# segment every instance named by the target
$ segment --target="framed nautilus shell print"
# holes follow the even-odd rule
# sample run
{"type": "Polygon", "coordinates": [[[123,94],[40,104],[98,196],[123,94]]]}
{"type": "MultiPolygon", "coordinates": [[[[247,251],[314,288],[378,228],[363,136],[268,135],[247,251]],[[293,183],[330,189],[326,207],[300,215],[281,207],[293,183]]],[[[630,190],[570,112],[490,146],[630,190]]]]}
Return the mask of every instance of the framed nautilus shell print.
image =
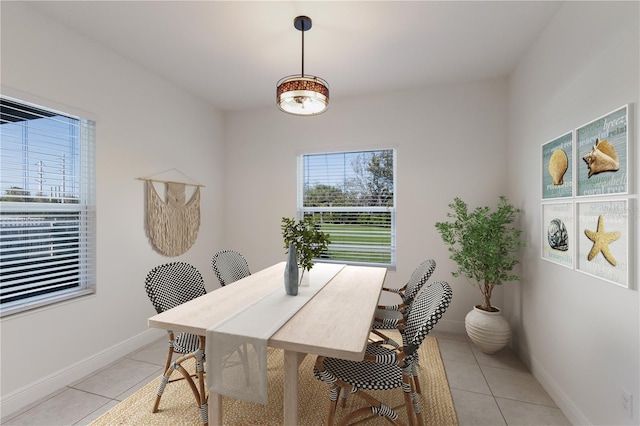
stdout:
{"type": "Polygon", "coordinates": [[[542,249],[542,258],[569,268],[573,268],[574,264],[574,254],[576,246],[574,236],[574,203],[570,202],[559,202],[555,203],[548,203],[542,204],[542,224],[543,224],[541,245],[542,249]]]}
{"type": "Polygon", "coordinates": [[[542,199],[564,198],[573,196],[573,132],[568,133],[542,145],[542,199]]]}
{"type": "Polygon", "coordinates": [[[576,148],[577,196],[606,196],[618,194],[627,194],[629,190],[628,185],[629,166],[628,161],[629,105],[626,105],[610,113],[586,124],[576,130],[576,148]]]}

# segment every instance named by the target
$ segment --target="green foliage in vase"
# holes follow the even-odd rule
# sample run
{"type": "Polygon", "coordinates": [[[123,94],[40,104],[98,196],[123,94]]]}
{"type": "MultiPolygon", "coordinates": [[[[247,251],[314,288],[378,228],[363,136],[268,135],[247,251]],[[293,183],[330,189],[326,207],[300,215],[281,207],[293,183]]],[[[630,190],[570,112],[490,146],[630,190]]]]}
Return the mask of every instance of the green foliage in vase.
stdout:
{"type": "Polygon", "coordinates": [[[506,197],[501,196],[496,211],[491,211],[489,207],[478,207],[470,213],[466,203],[456,197],[453,202],[447,206],[453,211],[446,214],[453,221],[445,222],[437,222],[435,226],[451,254],[450,258],[457,263],[458,269],[451,274],[455,277],[464,277],[475,281],[483,297],[483,303],[477,307],[490,313],[498,310],[490,305],[493,287],[507,281],[518,280],[518,276],[511,272],[518,262],[515,255],[518,247],[524,247],[525,243],[520,240],[521,231],[513,223],[520,210],[508,203],[506,197]]]}
{"type": "Polygon", "coordinates": [[[289,245],[293,243],[296,248],[298,266],[304,270],[309,270],[314,266],[313,259],[318,258],[326,251],[330,242],[329,235],[319,230],[311,216],[307,216],[297,222],[294,218],[289,218],[283,217],[281,227],[284,240],[284,246],[288,254],[289,245]]]}

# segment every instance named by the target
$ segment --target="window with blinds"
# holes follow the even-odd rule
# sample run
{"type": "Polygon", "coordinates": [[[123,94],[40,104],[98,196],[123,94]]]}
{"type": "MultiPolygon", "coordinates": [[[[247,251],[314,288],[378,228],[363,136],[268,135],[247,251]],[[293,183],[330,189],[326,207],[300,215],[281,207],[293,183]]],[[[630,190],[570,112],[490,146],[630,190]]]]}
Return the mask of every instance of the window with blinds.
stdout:
{"type": "Polygon", "coordinates": [[[0,95],[0,186],[0,316],[6,315],[93,292],[95,288],[95,194],[94,122],[0,95]]]}
{"type": "Polygon", "coordinates": [[[313,216],[316,223],[322,230],[330,234],[330,243],[328,252],[320,261],[327,261],[395,267],[395,156],[395,149],[303,155],[298,158],[298,217],[313,216]]]}

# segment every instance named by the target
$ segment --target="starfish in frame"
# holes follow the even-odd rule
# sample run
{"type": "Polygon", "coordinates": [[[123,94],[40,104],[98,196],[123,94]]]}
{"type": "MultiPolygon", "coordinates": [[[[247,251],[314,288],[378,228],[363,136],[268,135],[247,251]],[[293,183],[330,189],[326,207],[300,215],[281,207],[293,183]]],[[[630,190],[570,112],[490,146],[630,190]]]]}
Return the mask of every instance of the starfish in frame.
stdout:
{"type": "Polygon", "coordinates": [[[590,230],[585,229],[585,235],[594,243],[592,248],[587,257],[590,262],[600,251],[605,258],[611,265],[616,266],[617,262],[611,253],[609,246],[610,243],[620,238],[621,234],[620,232],[605,232],[604,227],[604,219],[603,215],[599,215],[598,220],[597,229],[595,232],[590,230]]]}

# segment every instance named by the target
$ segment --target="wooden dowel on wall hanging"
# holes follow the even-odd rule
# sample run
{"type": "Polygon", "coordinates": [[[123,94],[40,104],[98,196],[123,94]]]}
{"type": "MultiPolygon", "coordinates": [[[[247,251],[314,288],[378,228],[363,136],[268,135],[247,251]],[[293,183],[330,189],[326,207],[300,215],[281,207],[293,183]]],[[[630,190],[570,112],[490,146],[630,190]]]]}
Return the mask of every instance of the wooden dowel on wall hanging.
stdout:
{"type": "Polygon", "coordinates": [[[171,173],[175,174],[176,173],[186,178],[186,180],[195,181],[195,180],[178,170],[174,168],[161,172],[157,173],[148,177],[143,177],[135,178],[139,180],[156,182],[170,184],[181,184],[189,186],[204,187],[206,186],[198,183],[194,183],[180,182],[174,178],[169,180],[170,179],[163,179],[157,178],[154,176],[166,175],[171,173]]]}
{"type": "Polygon", "coordinates": [[[147,181],[163,183],[176,184],[183,184],[189,186],[204,187],[206,186],[201,184],[195,183],[197,184],[191,183],[181,182],[166,180],[159,179],[149,178],[138,177],[137,180],[147,181]]]}

